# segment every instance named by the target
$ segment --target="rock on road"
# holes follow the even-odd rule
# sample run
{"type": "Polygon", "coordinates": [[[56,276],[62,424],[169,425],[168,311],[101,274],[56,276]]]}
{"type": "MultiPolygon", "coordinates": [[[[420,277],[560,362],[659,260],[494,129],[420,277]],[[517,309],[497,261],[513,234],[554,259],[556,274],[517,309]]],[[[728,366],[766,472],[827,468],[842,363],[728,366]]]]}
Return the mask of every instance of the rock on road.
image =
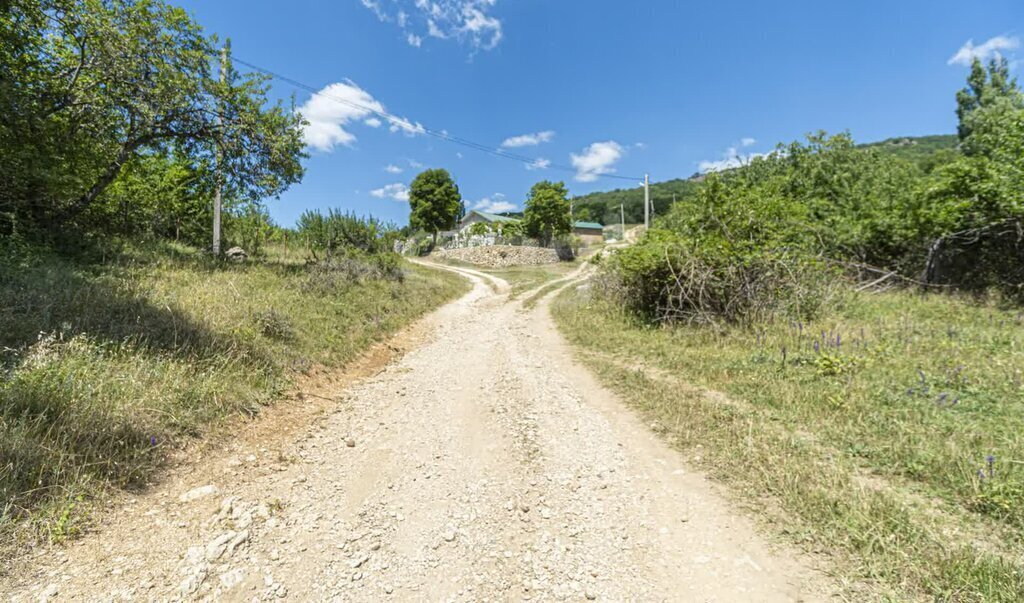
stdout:
{"type": "Polygon", "coordinates": [[[275,455],[258,447],[157,484],[81,540],[61,550],[44,551],[0,581],[0,591],[13,601],[72,600],[517,601],[521,600],[800,601],[828,599],[829,582],[792,551],[767,541],[704,477],[691,469],[578,364],[555,330],[544,303],[529,311],[505,294],[505,283],[473,271],[455,268],[475,282],[471,293],[424,318],[427,340],[381,372],[337,393],[345,400],[293,435],[275,455]]]}

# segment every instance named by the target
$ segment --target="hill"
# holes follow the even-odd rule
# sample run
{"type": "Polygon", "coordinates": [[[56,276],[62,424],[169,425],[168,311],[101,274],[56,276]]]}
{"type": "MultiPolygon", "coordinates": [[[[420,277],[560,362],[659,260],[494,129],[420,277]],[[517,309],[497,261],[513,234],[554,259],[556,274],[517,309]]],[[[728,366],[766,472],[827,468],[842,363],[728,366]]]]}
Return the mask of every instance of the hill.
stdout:
{"type": "MultiPolygon", "coordinates": [[[[620,220],[620,204],[623,208],[626,223],[643,223],[643,188],[639,186],[634,188],[597,192],[577,197],[573,201],[575,219],[590,220],[607,224],[617,224],[620,220]]],[[[874,148],[891,155],[917,164],[926,173],[949,160],[955,154],[958,140],[956,135],[931,135],[916,137],[896,137],[876,142],[858,145],[863,148],[874,148]]],[[[679,178],[652,184],[651,193],[655,215],[664,215],[674,201],[695,193],[703,174],[697,174],[687,178],[679,178]]]]}

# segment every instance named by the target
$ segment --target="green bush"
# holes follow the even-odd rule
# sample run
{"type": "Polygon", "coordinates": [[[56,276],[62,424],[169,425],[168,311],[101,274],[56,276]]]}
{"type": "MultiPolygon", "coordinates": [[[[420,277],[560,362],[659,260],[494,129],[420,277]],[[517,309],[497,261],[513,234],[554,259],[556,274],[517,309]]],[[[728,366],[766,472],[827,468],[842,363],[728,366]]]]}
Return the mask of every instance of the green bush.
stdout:
{"type": "Polygon", "coordinates": [[[781,318],[808,319],[838,300],[841,288],[837,283],[835,271],[819,260],[803,252],[780,249],[764,249],[754,252],[742,252],[724,245],[689,239],[668,231],[653,231],[641,242],[617,253],[604,262],[599,289],[642,317],[662,322],[678,322],[707,324],[728,323],[752,324],[781,318]]]}

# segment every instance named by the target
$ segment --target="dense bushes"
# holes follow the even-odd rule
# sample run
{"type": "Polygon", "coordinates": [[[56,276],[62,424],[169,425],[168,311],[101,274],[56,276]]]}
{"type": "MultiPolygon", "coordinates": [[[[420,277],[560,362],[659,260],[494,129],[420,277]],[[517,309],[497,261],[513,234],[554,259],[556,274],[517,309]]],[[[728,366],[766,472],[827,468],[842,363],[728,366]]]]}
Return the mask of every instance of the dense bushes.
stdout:
{"type": "Polygon", "coordinates": [[[975,65],[970,96],[980,99],[961,112],[964,126],[960,150],[951,155],[941,148],[942,162],[896,156],[877,147],[856,147],[848,134],[828,136],[822,132],[808,136],[807,142],[779,146],[775,152],[738,169],[706,177],[695,194],[675,204],[640,244],[613,257],[605,269],[605,288],[637,313],[659,320],[697,322],[755,322],[779,316],[806,318],[835,298],[835,266],[875,266],[907,277],[981,292],[993,288],[1016,299],[1024,295],[1024,233],[1024,99],[1015,83],[1007,79],[1006,63],[992,62],[986,71],[975,65]]]}
{"type": "Polygon", "coordinates": [[[602,293],[614,299],[636,313],[656,321],[713,324],[724,322],[751,324],[783,316],[799,319],[812,318],[839,298],[840,288],[835,285],[835,270],[822,261],[804,252],[782,248],[766,249],[756,253],[744,253],[728,246],[709,245],[666,230],[658,230],[650,233],[639,243],[616,254],[607,262],[598,286],[602,293]]]}

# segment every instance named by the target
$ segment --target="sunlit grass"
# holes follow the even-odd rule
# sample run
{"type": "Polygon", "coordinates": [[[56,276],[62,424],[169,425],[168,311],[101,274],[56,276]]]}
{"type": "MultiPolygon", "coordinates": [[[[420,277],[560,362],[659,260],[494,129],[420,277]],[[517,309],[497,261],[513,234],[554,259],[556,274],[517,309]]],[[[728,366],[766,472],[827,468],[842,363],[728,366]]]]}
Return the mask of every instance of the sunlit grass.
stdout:
{"type": "Polygon", "coordinates": [[[1024,524],[1024,386],[1024,330],[1019,313],[972,300],[907,292],[855,297],[837,315],[812,323],[780,323],[757,329],[660,328],[647,326],[581,291],[561,295],[553,308],[559,325],[608,385],[666,429],[667,436],[713,475],[750,500],[774,500],[787,533],[813,548],[834,550],[851,578],[877,580],[877,593],[900,600],[925,596],[946,600],[1017,601],[1024,597],[1022,528],[1024,524]]]}
{"type": "Polygon", "coordinates": [[[75,534],[83,500],[106,487],[136,487],[144,484],[168,451],[221,417],[237,413],[252,414],[276,399],[294,375],[316,365],[334,367],[345,365],[372,344],[469,287],[459,276],[405,264],[402,278],[363,278],[352,272],[313,271],[300,258],[271,249],[266,258],[239,265],[216,263],[194,249],[172,245],[131,247],[93,263],[71,261],[38,249],[10,249],[0,261],[0,537],[29,516],[42,533],[58,539],[75,534]]]}

